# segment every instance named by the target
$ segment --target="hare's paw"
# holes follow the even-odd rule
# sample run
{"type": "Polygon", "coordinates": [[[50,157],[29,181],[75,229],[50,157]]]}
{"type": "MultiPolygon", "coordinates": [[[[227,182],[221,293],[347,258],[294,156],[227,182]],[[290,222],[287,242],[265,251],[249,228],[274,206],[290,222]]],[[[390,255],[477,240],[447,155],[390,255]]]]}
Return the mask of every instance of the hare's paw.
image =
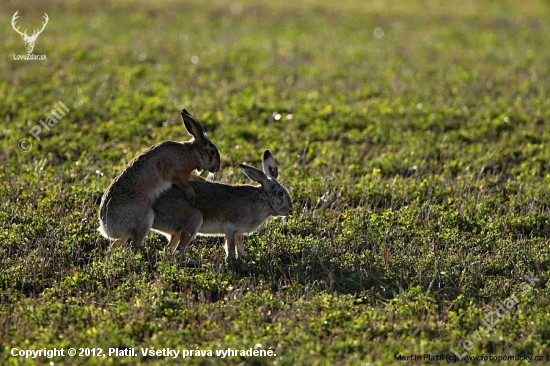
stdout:
{"type": "Polygon", "coordinates": [[[193,188],[189,186],[185,191],[186,200],[189,201],[187,202],[193,206],[195,206],[196,205],[198,200],[198,196],[197,194],[193,188]]]}

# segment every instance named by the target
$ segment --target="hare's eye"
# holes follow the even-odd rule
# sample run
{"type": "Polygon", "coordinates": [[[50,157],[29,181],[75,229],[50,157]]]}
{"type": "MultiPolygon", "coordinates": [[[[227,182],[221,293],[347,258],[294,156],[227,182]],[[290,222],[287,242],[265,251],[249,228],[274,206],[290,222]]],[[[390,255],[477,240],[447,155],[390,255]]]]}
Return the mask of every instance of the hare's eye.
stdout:
{"type": "Polygon", "coordinates": [[[284,193],[281,191],[277,191],[276,194],[276,196],[281,198],[284,197],[284,193]]]}
{"type": "Polygon", "coordinates": [[[208,150],[208,153],[211,157],[215,157],[216,155],[216,151],[214,150],[208,150]]]}

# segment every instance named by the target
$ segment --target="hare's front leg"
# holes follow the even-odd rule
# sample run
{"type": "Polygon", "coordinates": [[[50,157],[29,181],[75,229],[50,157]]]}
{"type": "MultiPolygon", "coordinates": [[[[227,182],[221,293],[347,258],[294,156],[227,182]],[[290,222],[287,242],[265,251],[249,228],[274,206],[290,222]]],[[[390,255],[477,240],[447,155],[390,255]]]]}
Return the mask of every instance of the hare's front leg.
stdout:
{"type": "Polygon", "coordinates": [[[232,230],[226,230],[225,235],[225,243],[226,261],[228,261],[235,258],[235,232],[232,230]]]}
{"type": "MultiPolygon", "coordinates": [[[[189,184],[186,178],[180,174],[174,174],[172,178],[172,183],[176,185],[181,188],[184,192],[186,199],[191,206],[195,206],[197,202],[198,198],[198,197],[195,191],[189,184]]],[[[194,177],[193,180],[197,180],[194,177]]]]}
{"type": "Polygon", "coordinates": [[[185,255],[188,244],[192,241],[195,236],[202,225],[203,221],[203,213],[199,210],[192,207],[189,211],[189,215],[187,221],[185,225],[180,232],[179,248],[181,256],[185,255]]]}
{"type": "Polygon", "coordinates": [[[237,250],[238,258],[241,259],[245,257],[246,255],[246,253],[244,247],[243,235],[241,234],[235,234],[235,245],[237,250]]]}

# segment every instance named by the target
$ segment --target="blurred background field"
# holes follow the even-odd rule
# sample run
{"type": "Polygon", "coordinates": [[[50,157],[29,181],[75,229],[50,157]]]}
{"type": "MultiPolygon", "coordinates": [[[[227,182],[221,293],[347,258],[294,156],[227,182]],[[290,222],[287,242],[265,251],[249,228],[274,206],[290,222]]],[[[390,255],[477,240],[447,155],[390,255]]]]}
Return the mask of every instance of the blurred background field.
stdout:
{"type": "MultiPolygon", "coordinates": [[[[549,2],[539,1],[210,1],[5,1],[0,8],[0,166],[0,363],[18,363],[9,353],[11,347],[140,347],[200,349],[275,349],[277,358],[192,358],[189,363],[266,364],[391,364],[395,354],[464,353],[463,343],[483,324],[485,315],[518,289],[527,273],[541,279],[487,336],[475,341],[469,355],[546,355],[550,346],[550,253],[550,98],[549,2]],[[163,254],[165,238],[152,233],[137,256],[128,248],[111,252],[97,231],[97,200],[121,168],[147,147],[162,140],[188,140],[178,113],[183,107],[198,117],[222,155],[221,182],[247,183],[237,163],[260,166],[263,151],[270,148],[280,167],[280,182],[290,190],[296,213],[288,219],[273,219],[245,242],[250,258],[227,268],[220,238],[197,238],[187,256],[206,261],[202,268],[186,268],[186,259],[163,254]],[[9,23],[18,9],[20,30],[38,28],[45,12],[50,22],[37,40],[33,54],[47,54],[47,61],[14,61],[14,55],[26,54],[23,41],[9,23]],[[59,100],[71,110],[37,142],[28,131],[48,115],[59,100]],[[26,137],[32,144],[28,152],[18,150],[18,142],[26,137]]],[[[113,358],[81,358],[88,363],[170,362],[165,358],[113,358]]]]}

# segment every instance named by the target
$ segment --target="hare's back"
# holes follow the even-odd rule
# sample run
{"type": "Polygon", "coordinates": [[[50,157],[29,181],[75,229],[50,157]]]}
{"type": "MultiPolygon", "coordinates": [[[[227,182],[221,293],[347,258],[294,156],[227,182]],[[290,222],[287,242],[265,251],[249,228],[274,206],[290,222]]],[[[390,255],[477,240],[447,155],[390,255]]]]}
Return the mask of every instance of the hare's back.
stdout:
{"type": "Polygon", "coordinates": [[[197,203],[197,207],[206,215],[213,212],[227,211],[234,207],[239,207],[243,205],[249,205],[257,198],[258,190],[256,187],[248,185],[231,185],[220,183],[204,181],[191,181],[190,184],[197,194],[198,198],[197,203]]]}
{"type": "Polygon", "coordinates": [[[139,196],[144,192],[155,198],[162,192],[166,190],[171,184],[164,179],[158,169],[161,162],[165,165],[170,165],[170,162],[180,158],[187,148],[184,144],[172,141],[164,141],[152,146],[133,159],[119,175],[114,180],[107,190],[108,196],[120,195],[139,196]]]}

